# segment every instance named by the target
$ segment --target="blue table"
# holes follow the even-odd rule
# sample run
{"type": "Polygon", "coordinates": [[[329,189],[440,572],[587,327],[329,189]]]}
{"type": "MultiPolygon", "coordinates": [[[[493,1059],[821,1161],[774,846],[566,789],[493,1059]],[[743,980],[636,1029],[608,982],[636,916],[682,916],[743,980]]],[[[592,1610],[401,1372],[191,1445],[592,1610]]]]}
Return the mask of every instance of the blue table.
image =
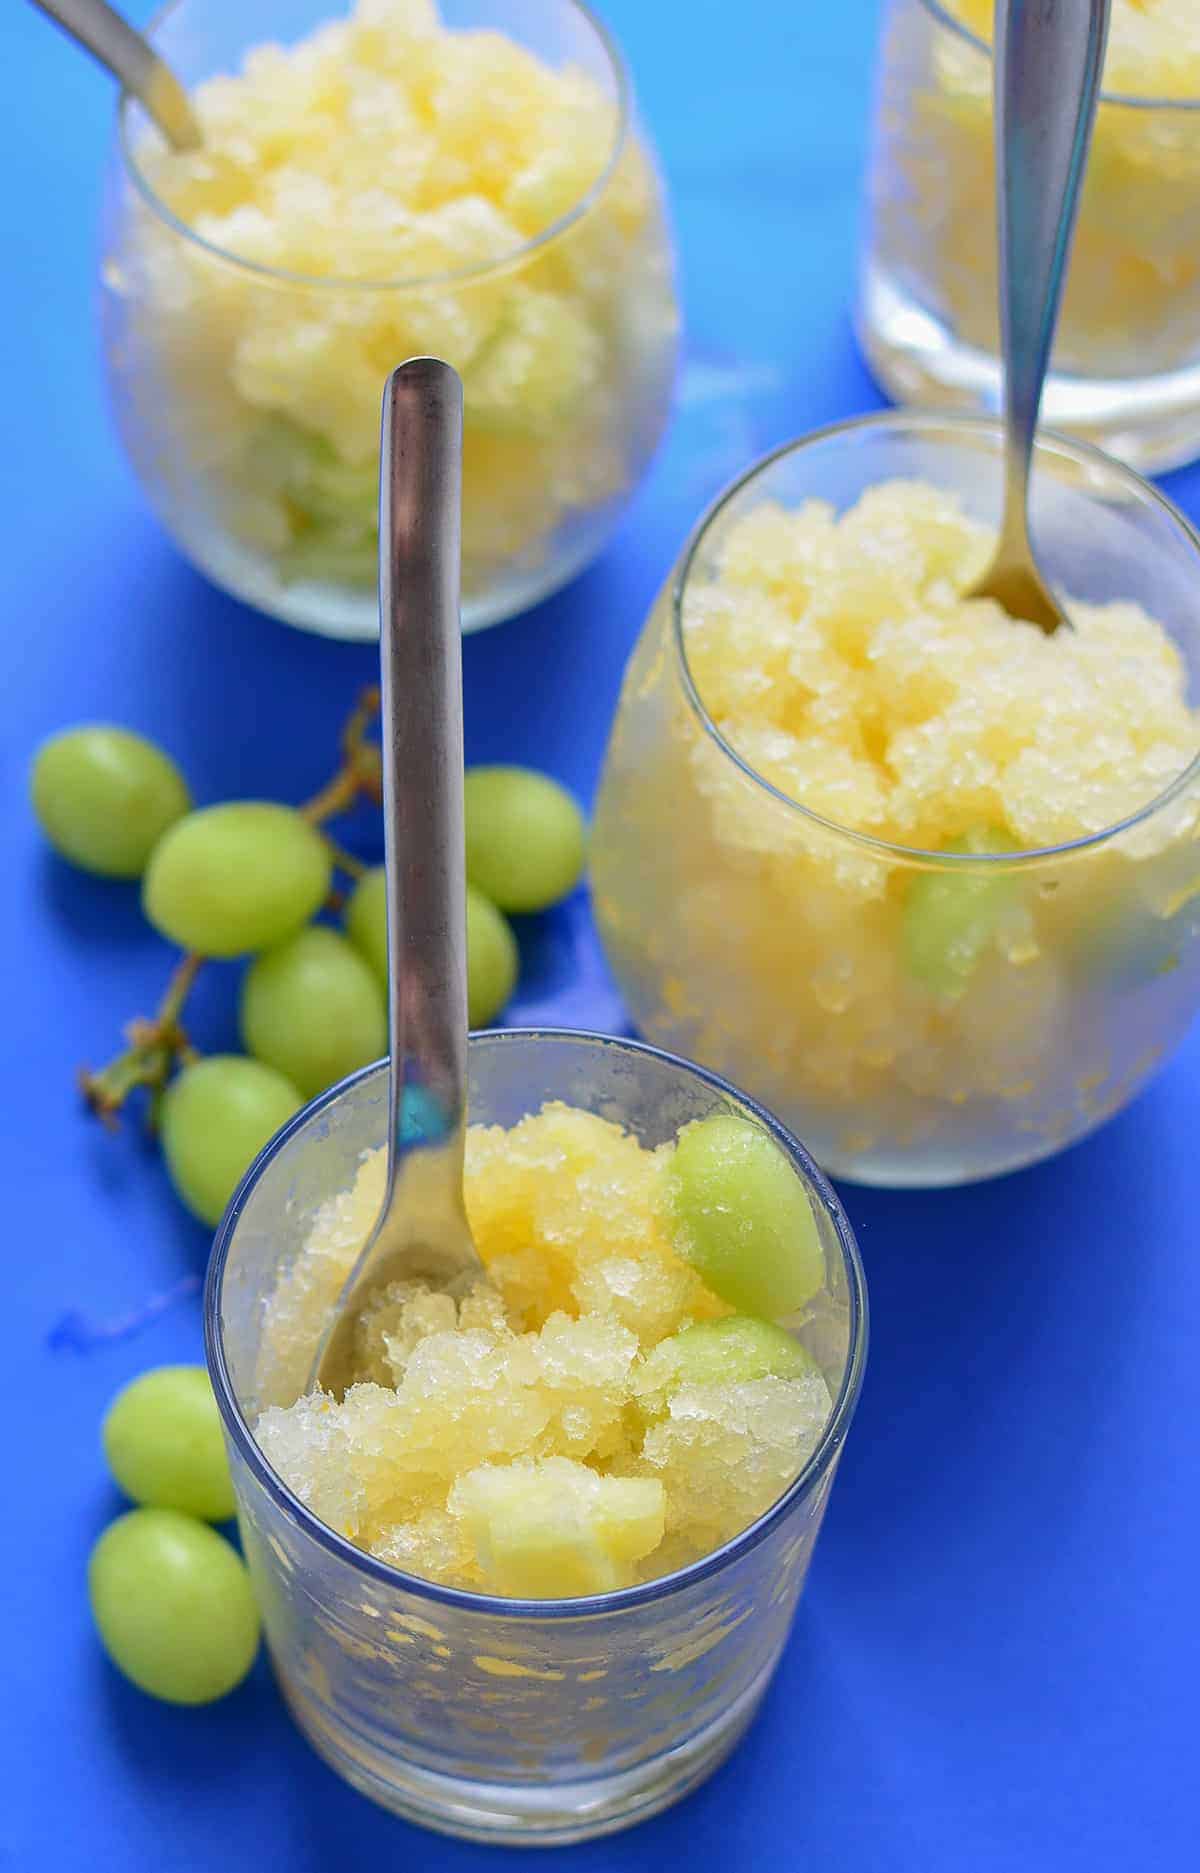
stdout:
{"type": "MultiPolygon", "coordinates": [[[[444,1873],[501,1864],[486,1849],[440,1840],[389,1818],[336,1781],[290,1727],[263,1661],[234,1698],[198,1714],[151,1704],[109,1670],[90,1631],[81,1578],[90,1541],[119,1506],[97,1453],[97,1421],[117,1385],[148,1364],[201,1356],[197,1289],[207,1237],[185,1218],[136,1128],[107,1138],[77,1110],[72,1071],[108,1056],[123,1021],[155,1001],[168,961],[127,888],[76,877],[41,850],[24,802],[25,763],[40,736],[77,718],[112,718],[150,731],[176,753],[203,799],[258,793],[304,798],[328,772],[338,720],[374,665],[369,649],[330,645],[257,617],[204,584],[158,532],[122,464],[102,407],[92,322],[93,220],[112,101],[103,80],[32,14],[8,0],[2,27],[5,326],[3,801],[4,1142],[9,1312],[4,1671],[8,1763],[0,1820],[0,1867],[18,1873],[202,1870],[296,1873],[411,1867],[444,1873]]],[[[868,1380],[794,1637],[758,1724],[729,1764],[686,1804],[633,1833],[570,1852],[577,1869],[821,1867],[844,1873],[1180,1873],[1197,1865],[1197,1598],[1200,1552],[1195,1428],[1200,1407],[1200,1153],[1196,1150],[1197,1034],[1130,1112],[1052,1164],[980,1188],[898,1196],[846,1191],[873,1289],[874,1343],[868,1380]]],[[[678,423],[650,481],[604,560],[555,601],[466,646],[468,757],[534,760],[591,793],[624,658],[684,531],[720,482],[770,444],[876,401],[848,331],[860,165],[876,18],[866,0],[809,10],[775,0],[669,5],[609,0],[671,183],[682,250],[691,353],[678,423]]],[[[622,1019],[580,909],[532,933],[516,1016],[613,1025],[622,1019]]],[[[196,1030],[212,1045],[232,1042],[233,971],[212,971],[196,1001],[196,1030]]],[[[1200,512],[1200,474],[1174,477],[1176,496],[1200,512]]],[[[568,1863],[554,1851],[504,1865],[568,1863]]]]}

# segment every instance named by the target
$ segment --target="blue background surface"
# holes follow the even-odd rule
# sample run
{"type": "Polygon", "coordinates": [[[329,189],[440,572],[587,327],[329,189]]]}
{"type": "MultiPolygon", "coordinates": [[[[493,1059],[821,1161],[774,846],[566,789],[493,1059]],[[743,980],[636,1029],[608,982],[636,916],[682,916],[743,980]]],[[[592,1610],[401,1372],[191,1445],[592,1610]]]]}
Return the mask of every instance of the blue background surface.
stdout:
{"type": "MultiPolygon", "coordinates": [[[[7,1275],[4,1701],[9,1766],[0,1807],[0,1867],[27,1870],[420,1868],[451,1873],[500,1864],[492,1850],[441,1840],[393,1820],[339,1783],[290,1727],[263,1660],[235,1697],[193,1714],[152,1704],[116,1678],[89,1631],[82,1577],[90,1541],[119,1506],[97,1452],[98,1418],[117,1385],[148,1364],[201,1356],[197,1291],[207,1239],[181,1212],[137,1127],[108,1138],[75,1105],[74,1067],[108,1057],[126,1018],[153,1005],[170,962],[126,887],[76,877],[41,849],[25,808],[25,766],[39,737],[80,717],[122,720],[163,740],[206,800],[247,793],[304,798],[330,771],[338,722],[374,666],[369,649],[327,644],[256,616],[204,584],[156,529],[119,457],[102,404],[93,325],[94,216],[113,99],[103,78],[33,14],[7,0],[0,38],[7,83],[0,138],[6,285],[0,516],[6,565],[0,718],[6,887],[0,899],[7,1275]]],[[[1053,1163],[990,1185],[937,1194],[845,1193],[871,1281],[875,1337],[867,1382],[793,1639],[758,1723],[729,1764],[684,1805],[627,1836],[505,1863],[617,1869],[821,1866],[843,1873],[1054,1873],[1194,1869],[1197,1851],[1197,1415],[1200,1404],[1200,1165],[1196,1129],[1200,1034],[1127,1114],[1053,1163]]],[[[690,352],[678,420],[653,474],[604,560],[550,604],[465,646],[468,757],[534,760],[591,794],[624,660],[655,590],[700,505],[738,468],[775,441],[877,402],[847,323],[876,10],[865,0],[807,9],[778,0],[607,1],[665,163],[681,242],[690,352]]],[[[580,905],[527,933],[527,981],[513,1014],[611,1026],[622,1020],[580,905]]],[[[212,970],[195,1002],[201,1044],[231,1043],[235,975],[212,970]]],[[[1176,498],[1200,513],[1200,473],[1173,477],[1176,498]]]]}

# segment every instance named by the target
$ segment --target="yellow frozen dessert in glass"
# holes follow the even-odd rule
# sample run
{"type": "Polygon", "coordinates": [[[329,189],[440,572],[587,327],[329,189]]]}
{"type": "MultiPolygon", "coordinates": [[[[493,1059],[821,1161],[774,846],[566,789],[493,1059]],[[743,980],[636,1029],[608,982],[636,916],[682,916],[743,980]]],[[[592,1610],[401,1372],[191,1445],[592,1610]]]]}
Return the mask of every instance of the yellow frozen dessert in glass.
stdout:
{"type": "Polygon", "coordinates": [[[950,1182],[1042,1157],[1119,1106],[1181,1032],[1200,997],[1200,863],[1196,788],[1187,778],[1200,746],[1200,718],[1190,692],[1200,578],[1194,537],[1145,488],[1145,518],[1164,530],[1152,548],[1091,495],[1122,470],[1044,444],[1035,519],[1074,626],[1051,637],[966,594],[989,560],[995,533],[958,488],[990,465],[985,511],[998,508],[998,436],[984,427],[897,415],[828,431],[757,469],[704,523],[674,588],[658,605],[627,674],[594,827],[593,879],[600,929],[635,1018],[645,1033],[747,1082],[809,1138],[826,1167],[873,1182],[950,1182]],[[921,472],[874,480],[872,464],[921,472]],[[1158,598],[1181,608],[1166,629],[1158,598]]]}
{"type": "MultiPolygon", "coordinates": [[[[312,1513],[381,1561],[445,1584],[536,1599],[608,1592],[669,1572],[703,1556],[755,1521],[793,1481],[816,1447],[831,1411],[830,1387],[803,1339],[806,1310],[824,1283],[824,1264],[808,1194],[772,1141],[741,1119],[716,1117],[689,1125],[676,1142],[649,1149],[613,1121],[554,1103],[509,1128],[476,1125],[468,1130],[465,1186],[468,1214],[489,1278],[451,1294],[395,1283],[359,1317],[356,1378],[341,1400],[319,1392],[262,1412],[254,1433],[272,1467],[312,1513]],[[786,1315],[795,1333],[732,1302],[786,1315]]],[[[312,1346],[383,1201],[384,1153],[367,1156],[351,1191],[326,1203],[265,1308],[264,1375],[312,1346]]]]}
{"type": "Polygon", "coordinates": [[[542,0],[513,10],[512,37],[494,7],[443,25],[431,0],[361,0],[351,16],[312,25],[302,0],[261,0],[233,18],[230,0],[199,17],[191,0],[164,19],[159,41],[195,84],[191,99],[205,138],[198,151],[172,152],[126,107],[104,248],[104,323],[114,406],[128,452],[153,501],[187,552],[221,583],[282,617],[347,636],[374,632],[380,396],[387,373],[405,356],[431,352],[454,364],[465,380],[463,576],[467,628],[505,616],[560,584],[598,550],[647,463],[666,419],[679,326],[660,190],[615,52],[575,0],[542,0]]]}
{"type": "MultiPolygon", "coordinates": [[[[227,1211],[211,1257],[206,1303],[206,1351],[228,1447],[242,1543],[271,1659],[289,1709],[319,1754],[359,1789],[406,1817],[474,1838],[566,1844],[649,1815],[698,1785],[750,1723],[786,1645],[863,1378],[868,1312],[860,1258],[839,1201],[802,1146],[764,1108],[705,1070],[634,1041],[578,1032],[511,1029],[469,1036],[464,1195],[484,1274],[450,1295],[404,1285],[368,1298],[357,1319],[357,1372],[345,1389],[322,1397],[309,1388],[314,1353],[350,1265],[377,1215],[390,1107],[387,1062],[360,1071],[312,1103],[264,1151],[227,1211]]],[[[410,1150],[441,1131],[432,1090],[407,1080],[402,1118],[410,1150]]]]}
{"type": "MultiPolygon", "coordinates": [[[[1200,29],[1192,0],[1113,0],[1104,81],[1043,410],[1046,423],[1088,435],[1144,470],[1190,459],[1200,448],[1200,260],[1193,232],[1200,217],[1200,29]]],[[[868,356],[889,392],[909,402],[994,407],[999,382],[992,106],[992,0],[891,0],[883,28],[859,327],[868,356]]]]}

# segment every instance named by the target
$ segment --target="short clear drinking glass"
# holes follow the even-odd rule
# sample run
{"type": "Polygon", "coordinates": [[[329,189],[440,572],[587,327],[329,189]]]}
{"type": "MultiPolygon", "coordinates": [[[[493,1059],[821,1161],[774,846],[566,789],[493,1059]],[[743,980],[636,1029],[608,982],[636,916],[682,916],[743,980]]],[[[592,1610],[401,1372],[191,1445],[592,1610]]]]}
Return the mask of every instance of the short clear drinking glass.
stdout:
{"type": "MultiPolygon", "coordinates": [[[[1200,266],[1195,231],[1200,219],[1200,48],[1155,26],[1151,13],[1115,0],[1108,59],[1043,411],[1046,424],[1088,437],[1145,472],[1180,464],[1200,453],[1200,266]]],[[[899,401],[945,407],[998,409],[999,391],[990,33],[992,0],[887,0],[880,51],[857,323],[863,349],[882,386],[899,401]]]]}
{"type": "MultiPolygon", "coordinates": [[[[227,126],[220,155],[169,156],[135,101],[120,103],[102,227],[101,321],[110,399],[124,448],[150,502],[183,551],[218,584],[279,619],[339,637],[370,638],[378,632],[376,589],[379,403],[386,374],[407,355],[436,353],[465,378],[463,624],[468,631],[508,618],[564,584],[600,551],[646,470],[669,413],[679,338],[673,258],[660,183],[619,52],[587,7],[574,0],[441,0],[442,39],[430,0],[360,0],[349,21],[330,26],[351,0],[173,0],[149,35],[188,86],[245,69],[255,74],[249,160],[227,126]],[[498,157],[495,117],[516,151],[528,112],[520,87],[528,82],[562,119],[554,148],[498,157]],[[337,117],[346,73],[285,64],[278,49],[311,40],[319,48],[341,43],[357,92],[337,117]],[[315,177],[290,150],[298,115],[331,113],[315,177]],[[545,77],[530,77],[529,54],[568,88],[552,107],[545,77]],[[384,82],[412,89],[408,121],[393,90],[377,94],[384,82]],[[340,141],[345,171],[328,169],[340,141]]],[[[229,87],[207,108],[232,116],[229,87]]]]}
{"type": "Polygon", "coordinates": [[[651,1814],[686,1793],[723,1759],[752,1717],[786,1640],[861,1383],[866,1343],[866,1301],[858,1252],[844,1212],[803,1148],[768,1115],[718,1079],[682,1061],[632,1042],[561,1032],[510,1030],[472,1036],[469,1047],[471,1120],[510,1126],[551,1099],[590,1110],[625,1126],[644,1146],[662,1144],[691,1120],[724,1111],[750,1117],[769,1131],[809,1190],[824,1253],[827,1279],[799,1332],[825,1373],[834,1407],[817,1448],[790,1488],[757,1522],[717,1551],[677,1573],[616,1593],[578,1600],[512,1601],[437,1585],[399,1572],[353,1546],[319,1522],[273,1473],[253,1439],[256,1415],[269,1404],[291,1404],[308,1378],[263,1348],[264,1303],[303,1245],[316,1207],[352,1185],[364,1152],[379,1147],[386,1133],[386,1068],[367,1068],[309,1106],[267,1147],[236,1195],[217,1237],[206,1297],[207,1354],[229,1446],[241,1531],[279,1684],[301,1730],[338,1772],[386,1807],[440,1830],[486,1840],[564,1842],[611,1831],[651,1814]]]}
{"type": "MultiPolygon", "coordinates": [[[[1033,851],[916,851],[838,824],[766,781],[717,729],[688,665],[685,619],[709,584],[731,528],[765,502],[793,508],[817,497],[841,514],[877,483],[897,479],[957,490],[969,515],[997,525],[1002,491],[1000,427],[989,420],[895,412],[840,425],[793,444],[755,466],[705,515],[652,614],[626,675],[597,804],[590,866],[598,928],[639,1031],[745,1083],[805,1139],[827,1172],[880,1186],[943,1185],[999,1173],[1052,1154],[1124,1105],[1183,1036],[1200,1002],[1200,760],[1164,779],[1162,793],[1130,818],[1061,846],[1033,851]],[[958,998],[949,1001],[915,978],[906,957],[906,909],[919,879],[961,880],[968,901],[984,892],[1003,901],[992,940],[958,998]]],[[[1050,580],[1077,600],[1133,599],[1164,626],[1183,659],[1194,707],[1200,682],[1200,542],[1184,518],[1145,481],[1087,446],[1047,435],[1038,442],[1032,493],[1033,530],[1050,580]]]]}

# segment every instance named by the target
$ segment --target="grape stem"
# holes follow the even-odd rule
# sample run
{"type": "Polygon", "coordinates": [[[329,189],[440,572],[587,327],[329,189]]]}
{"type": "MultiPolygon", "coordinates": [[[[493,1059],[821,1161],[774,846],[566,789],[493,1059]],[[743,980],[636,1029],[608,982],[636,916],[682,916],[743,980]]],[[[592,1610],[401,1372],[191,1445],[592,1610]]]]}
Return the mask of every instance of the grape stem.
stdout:
{"type": "Polygon", "coordinates": [[[179,1017],[204,959],[195,953],[188,953],[177,963],[154,1018],[135,1017],[125,1031],[129,1046],[96,1074],[82,1068],[78,1079],[87,1105],[109,1128],[115,1128],[115,1116],[132,1090],[140,1085],[160,1092],[176,1061],[187,1058],[193,1051],[179,1017]]]}
{"type": "MultiPolygon", "coordinates": [[[[153,1127],[161,1094],[175,1068],[198,1057],[180,1017],[205,958],[198,953],[186,953],[178,960],[154,1016],[134,1018],[125,1029],[126,1048],[98,1071],[81,1068],[77,1079],[87,1107],[110,1129],[116,1129],[118,1113],[132,1092],[144,1087],[150,1095],[150,1122],[153,1127]]],[[[340,736],[340,766],[327,783],[297,811],[313,826],[321,828],[336,869],[357,880],[368,868],[324,831],[326,822],[349,810],[364,797],[381,805],[381,758],[378,744],[367,737],[380,709],[379,689],[375,685],[363,691],[340,736]]],[[[341,902],[340,894],[334,893],[335,905],[341,902]]]]}
{"type": "Polygon", "coordinates": [[[312,799],[298,809],[303,817],[315,826],[322,826],[330,819],[348,810],[364,795],[381,804],[381,760],[378,745],[366,739],[367,731],[378,714],[380,701],[378,686],[372,686],[364,691],[343,730],[340,743],[342,759],[338,772],[312,799]]]}
{"type": "MultiPolygon", "coordinates": [[[[364,876],[369,868],[365,863],[349,852],[328,834],[322,833],[336,868],[357,880],[364,876]]],[[[341,893],[334,892],[330,908],[338,908],[341,901],[341,893]]]]}

